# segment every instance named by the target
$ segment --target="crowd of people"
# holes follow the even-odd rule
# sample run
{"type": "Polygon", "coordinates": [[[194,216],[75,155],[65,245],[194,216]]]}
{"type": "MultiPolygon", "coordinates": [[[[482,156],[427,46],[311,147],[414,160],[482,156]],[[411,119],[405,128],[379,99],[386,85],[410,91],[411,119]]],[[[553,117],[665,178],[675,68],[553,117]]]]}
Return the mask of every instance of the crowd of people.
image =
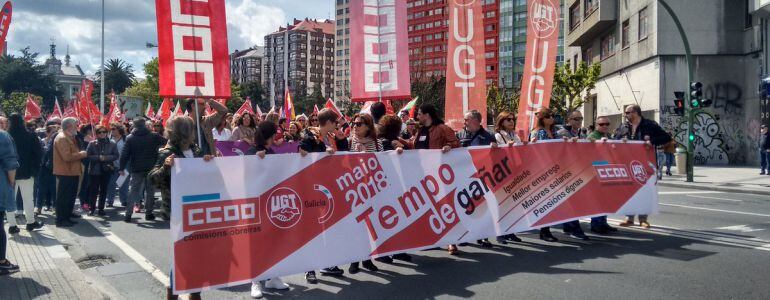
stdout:
{"type": "MultiPolygon", "coordinates": [[[[464,130],[456,132],[444,123],[435,107],[429,104],[421,105],[412,119],[408,113],[387,114],[385,105],[379,102],[372,105],[369,112],[357,114],[348,119],[329,109],[288,120],[273,112],[260,116],[248,112],[233,116],[220,102],[201,99],[187,99],[185,105],[188,116],[175,116],[165,122],[138,118],[129,123],[113,123],[109,127],[80,124],[73,118],[25,123],[21,115],[13,114],[7,120],[0,116],[0,209],[0,224],[8,220],[10,234],[20,233],[17,218],[24,216],[26,230],[33,231],[44,226],[35,216],[53,211],[57,228],[74,226],[84,213],[98,218],[105,216],[105,209],[123,209],[123,221],[132,223],[134,214],[142,214],[146,221],[170,220],[170,171],[175,158],[202,158],[209,161],[220,155],[216,147],[217,141],[243,141],[251,147],[247,154],[262,158],[275,153],[272,147],[288,142],[298,142],[298,152],[303,156],[313,152],[335,153],[339,151],[360,152],[402,151],[412,149],[436,149],[446,153],[460,147],[481,146],[502,147],[549,139],[621,139],[645,141],[661,148],[672,143],[672,137],[653,121],[643,118],[639,105],[628,106],[625,111],[626,122],[613,129],[608,117],[598,117],[591,128],[584,127],[585,121],[580,111],[570,112],[563,126],[557,125],[552,111],[546,107],[538,111],[535,129],[530,132],[527,142],[522,140],[515,127],[515,115],[510,112],[502,112],[495,118],[493,131],[486,130],[481,112],[471,111],[466,114],[464,130]],[[213,109],[213,114],[203,115],[207,105],[213,109]],[[156,205],[156,189],[160,191],[160,205],[156,205]]],[[[6,258],[6,232],[0,229],[0,275],[16,272],[19,268],[6,258]]],[[[583,240],[590,240],[577,220],[562,224],[562,230],[568,236],[583,240]]],[[[599,234],[609,234],[618,230],[608,224],[605,216],[591,219],[590,231],[599,234]]],[[[374,272],[379,268],[371,259],[349,265],[349,274],[359,273],[361,267],[374,272]]],[[[395,260],[411,261],[411,255],[405,253],[374,259],[380,263],[389,263],[395,260]]],[[[540,229],[539,238],[550,243],[559,241],[548,227],[540,229]]],[[[289,289],[279,277],[263,283],[267,289],[289,289]]],[[[504,244],[522,241],[514,233],[495,238],[498,243],[504,244]]],[[[339,266],[319,270],[322,275],[341,276],[345,273],[339,266]]],[[[253,282],[251,293],[256,299],[262,295],[262,283],[253,282]]],[[[310,284],[317,282],[315,270],[304,274],[310,284]]],[[[447,252],[452,255],[459,253],[461,245],[448,245],[447,252]]],[[[647,216],[638,216],[640,227],[650,228],[647,216]]],[[[620,226],[635,226],[635,216],[629,216],[620,226]]],[[[481,247],[492,247],[488,238],[476,241],[481,247]]]]}

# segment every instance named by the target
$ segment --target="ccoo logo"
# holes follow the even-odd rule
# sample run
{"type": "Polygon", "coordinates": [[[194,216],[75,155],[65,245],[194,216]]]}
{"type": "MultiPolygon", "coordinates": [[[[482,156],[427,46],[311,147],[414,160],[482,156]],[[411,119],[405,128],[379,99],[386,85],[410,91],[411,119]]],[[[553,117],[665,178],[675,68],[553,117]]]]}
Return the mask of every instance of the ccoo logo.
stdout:
{"type": "Polygon", "coordinates": [[[272,224],[283,229],[288,229],[296,225],[302,217],[302,203],[300,197],[294,190],[287,188],[280,188],[273,191],[268,198],[268,203],[266,206],[267,214],[272,224]]]}
{"type": "Polygon", "coordinates": [[[535,37],[543,39],[549,37],[557,31],[558,27],[558,7],[550,0],[534,0],[530,7],[530,14],[529,18],[534,30],[535,37]]]}

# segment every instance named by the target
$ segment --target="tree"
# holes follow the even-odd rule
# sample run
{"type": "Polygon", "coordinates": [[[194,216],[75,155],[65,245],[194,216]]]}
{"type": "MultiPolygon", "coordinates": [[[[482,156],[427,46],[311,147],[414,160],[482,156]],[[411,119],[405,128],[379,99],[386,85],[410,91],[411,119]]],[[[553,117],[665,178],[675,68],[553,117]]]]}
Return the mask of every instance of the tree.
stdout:
{"type": "Polygon", "coordinates": [[[487,97],[488,115],[488,119],[490,123],[494,123],[498,114],[505,111],[512,113],[515,119],[517,113],[519,104],[520,94],[518,89],[500,89],[495,85],[491,85],[488,89],[487,97]]]}
{"type": "Polygon", "coordinates": [[[427,104],[433,104],[436,108],[439,114],[439,117],[443,118],[445,111],[445,99],[446,79],[442,76],[432,76],[428,78],[419,79],[412,82],[411,87],[412,97],[419,97],[417,105],[427,104]]]}
{"type": "Polygon", "coordinates": [[[595,85],[601,72],[601,66],[598,62],[589,66],[585,62],[581,62],[573,72],[569,63],[558,66],[554,76],[553,90],[551,100],[551,107],[557,115],[564,117],[569,113],[582,107],[587,100],[588,96],[595,87],[595,85]]]}
{"type": "Polygon", "coordinates": [[[316,83],[315,82],[312,93],[303,98],[295,98],[294,105],[295,103],[295,111],[297,115],[304,113],[308,115],[313,112],[314,106],[318,106],[320,110],[325,105],[326,99],[322,93],[320,84],[316,83]]]}
{"type": "Polygon", "coordinates": [[[264,88],[260,82],[254,81],[249,82],[244,82],[239,86],[240,90],[241,96],[250,98],[252,102],[252,106],[256,112],[257,106],[259,106],[264,113],[270,110],[269,102],[265,96],[266,92],[264,88]]]}
{"type": "MultiPolygon", "coordinates": [[[[135,83],[136,78],[133,72],[133,66],[121,59],[111,59],[104,65],[105,81],[105,92],[108,93],[113,90],[117,94],[122,94],[135,83]]],[[[100,90],[101,78],[101,70],[96,73],[95,87],[94,91],[100,90]]]]}
{"type": "MultiPolygon", "coordinates": [[[[8,97],[4,97],[0,102],[0,111],[4,112],[7,116],[13,113],[19,113],[23,115],[25,110],[27,97],[27,93],[19,92],[12,92],[8,97]]],[[[42,97],[37,96],[33,94],[32,97],[38,104],[42,101],[42,97]]]]}
{"type": "Polygon", "coordinates": [[[143,69],[147,78],[143,79],[135,79],[131,87],[127,88],[124,94],[131,96],[139,97],[152,104],[155,109],[158,109],[162,101],[161,97],[159,97],[159,70],[158,66],[159,62],[157,56],[143,65],[143,69]]]}
{"type": "Polygon", "coordinates": [[[55,77],[47,72],[46,66],[37,62],[38,53],[31,52],[29,47],[20,50],[22,55],[18,57],[11,55],[3,56],[0,60],[0,90],[2,90],[2,98],[9,99],[13,93],[17,92],[22,94],[31,93],[43,97],[43,110],[48,112],[52,111],[55,97],[60,97],[61,95],[57,88],[57,82],[55,77]]]}

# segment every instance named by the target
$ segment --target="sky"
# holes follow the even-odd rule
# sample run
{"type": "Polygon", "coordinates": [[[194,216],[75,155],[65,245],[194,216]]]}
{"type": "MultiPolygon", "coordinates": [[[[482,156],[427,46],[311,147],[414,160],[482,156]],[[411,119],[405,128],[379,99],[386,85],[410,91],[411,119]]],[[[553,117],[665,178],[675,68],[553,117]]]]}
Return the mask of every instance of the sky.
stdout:
{"type": "MultiPolygon", "coordinates": [[[[101,0],[13,0],[13,15],[7,39],[9,55],[18,55],[20,49],[29,46],[32,51],[39,53],[39,58],[42,62],[49,57],[51,39],[55,39],[57,47],[57,57],[63,61],[68,46],[72,62],[80,65],[88,76],[92,76],[99,68],[101,51],[101,0]]],[[[229,50],[245,49],[254,45],[264,45],[264,36],[276,30],[280,26],[284,26],[295,18],[306,18],[326,19],[334,17],[334,0],[226,0],[229,50]]],[[[120,58],[133,65],[136,75],[143,78],[142,65],[157,55],[157,48],[146,49],[146,42],[157,43],[155,0],[105,0],[105,60],[112,58],[120,58]]]]}

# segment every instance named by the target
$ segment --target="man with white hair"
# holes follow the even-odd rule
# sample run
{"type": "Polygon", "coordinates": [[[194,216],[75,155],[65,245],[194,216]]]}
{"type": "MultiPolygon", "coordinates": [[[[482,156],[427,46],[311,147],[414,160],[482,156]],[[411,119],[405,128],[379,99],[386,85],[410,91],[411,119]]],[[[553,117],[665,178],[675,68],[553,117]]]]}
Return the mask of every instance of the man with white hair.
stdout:
{"type": "Polygon", "coordinates": [[[56,227],[67,227],[72,226],[76,223],[69,218],[78,216],[72,213],[78,189],[79,180],[82,173],[82,165],[81,160],[87,156],[86,151],[81,151],[77,143],[76,139],[78,120],[70,117],[63,120],[60,134],[58,134],[54,141],[53,166],[53,174],[56,175],[58,181],[56,207],[56,227]]]}
{"type": "Polygon", "coordinates": [[[7,131],[9,127],[9,123],[8,119],[4,116],[0,116],[0,130],[2,130],[7,131]]]}

